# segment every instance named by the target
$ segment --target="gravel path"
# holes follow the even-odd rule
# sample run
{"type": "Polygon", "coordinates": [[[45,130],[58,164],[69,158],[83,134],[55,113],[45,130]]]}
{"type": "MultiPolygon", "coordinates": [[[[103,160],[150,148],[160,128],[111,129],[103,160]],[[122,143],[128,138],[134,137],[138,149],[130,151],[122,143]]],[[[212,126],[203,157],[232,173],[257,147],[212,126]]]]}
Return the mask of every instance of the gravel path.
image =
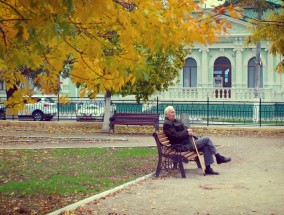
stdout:
{"type": "Polygon", "coordinates": [[[283,187],[284,183],[283,148],[284,142],[282,138],[252,138],[246,137],[234,138],[213,138],[214,141],[223,144],[219,151],[232,157],[232,162],[220,165],[213,165],[215,171],[217,171],[221,174],[217,176],[203,176],[201,171],[192,164],[187,164],[186,169],[187,179],[182,179],[179,172],[172,172],[165,175],[158,179],[154,178],[147,180],[123,191],[98,201],[94,201],[77,209],[76,214],[119,214],[137,214],[141,215],[156,214],[174,215],[187,214],[225,214],[223,215],[232,214],[284,214],[284,194],[283,187]]]}
{"type": "MultiPolygon", "coordinates": [[[[225,214],[258,214],[269,215],[284,214],[284,168],[283,164],[284,146],[283,132],[279,131],[282,135],[274,135],[270,136],[260,135],[243,135],[235,136],[225,135],[221,136],[215,135],[210,135],[214,143],[220,145],[219,152],[227,156],[232,156],[232,162],[220,165],[214,164],[213,168],[221,174],[217,176],[203,176],[201,170],[191,163],[185,165],[187,178],[183,179],[178,171],[173,171],[167,172],[163,171],[160,178],[151,178],[144,180],[108,196],[81,206],[76,209],[73,214],[113,214],[120,215],[125,214],[134,215],[163,214],[167,215],[192,214],[225,214]]],[[[119,134],[115,135],[93,134],[56,134],[19,132],[15,134],[6,130],[0,133],[0,148],[4,149],[11,148],[24,148],[28,149],[52,147],[52,148],[71,147],[126,147],[155,146],[154,138],[149,135],[137,135],[119,134]]]]}

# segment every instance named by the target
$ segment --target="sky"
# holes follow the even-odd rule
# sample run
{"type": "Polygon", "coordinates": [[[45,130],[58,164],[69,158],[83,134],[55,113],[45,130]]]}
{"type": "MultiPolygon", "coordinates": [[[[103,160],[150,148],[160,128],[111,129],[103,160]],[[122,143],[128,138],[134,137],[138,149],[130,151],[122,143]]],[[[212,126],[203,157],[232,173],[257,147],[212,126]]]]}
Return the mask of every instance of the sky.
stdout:
{"type": "Polygon", "coordinates": [[[212,5],[216,6],[222,3],[224,1],[212,0],[206,0],[205,3],[206,3],[206,7],[211,7],[212,5]]]}

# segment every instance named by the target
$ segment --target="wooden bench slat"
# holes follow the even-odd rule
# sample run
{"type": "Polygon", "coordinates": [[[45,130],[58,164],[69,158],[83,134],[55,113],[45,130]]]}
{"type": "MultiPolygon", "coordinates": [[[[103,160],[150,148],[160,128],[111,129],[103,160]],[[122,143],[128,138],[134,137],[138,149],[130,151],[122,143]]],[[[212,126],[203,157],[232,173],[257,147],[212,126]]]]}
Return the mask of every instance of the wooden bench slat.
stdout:
{"type": "Polygon", "coordinates": [[[141,125],[139,126],[147,125],[151,125],[155,127],[155,130],[159,130],[159,114],[138,113],[137,113],[115,113],[110,119],[110,123],[109,125],[111,130],[112,128],[114,132],[114,125],[141,125]]]}
{"type": "Polygon", "coordinates": [[[164,140],[159,142],[163,143],[162,144],[167,146],[171,145],[169,140],[164,140]]]}
{"type": "Polygon", "coordinates": [[[185,152],[181,152],[182,155],[186,157],[197,153],[194,151],[187,151],[185,152]]]}

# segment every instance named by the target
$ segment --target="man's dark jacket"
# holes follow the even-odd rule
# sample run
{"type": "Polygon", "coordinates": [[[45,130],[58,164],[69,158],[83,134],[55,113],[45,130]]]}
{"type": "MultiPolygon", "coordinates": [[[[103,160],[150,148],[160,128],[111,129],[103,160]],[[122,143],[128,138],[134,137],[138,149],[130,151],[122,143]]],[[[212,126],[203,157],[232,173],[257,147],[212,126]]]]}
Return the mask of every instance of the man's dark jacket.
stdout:
{"type": "Polygon", "coordinates": [[[181,121],[176,119],[173,121],[171,121],[167,118],[166,117],[163,126],[163,130],[169,139],[169,140],[172,146],[178,150],[185,151],[194,149],[193,148],[193,146],[192,141],[188,134],[187,128],[181,121]],[[179,144],[179,146],[175,146],[175,144],[179,144]]]}

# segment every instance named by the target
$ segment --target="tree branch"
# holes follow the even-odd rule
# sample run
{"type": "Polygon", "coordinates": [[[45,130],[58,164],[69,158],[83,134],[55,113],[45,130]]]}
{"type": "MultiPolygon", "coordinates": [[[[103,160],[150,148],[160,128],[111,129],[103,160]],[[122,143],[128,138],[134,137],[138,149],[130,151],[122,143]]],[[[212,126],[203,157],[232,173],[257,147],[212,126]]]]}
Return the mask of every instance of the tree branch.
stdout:
{"type": "Polygon", "coordinates": [[[19,18],[16,18],[12,19],[4,19],[0,20],[0,22],[4,22],[13,21],[25,21],[30,20],[32,19],[19,18]]]}
{"type": "Polygon", "coordinates": [[[5,0],[0,0],[0,3],[4,4],[9,7],[17,13],[15,14],[17,14],[23,19],[25,19],[23,15],[21,15],[21,14],[17,9],[16,11],[16,7],[15,9],[12,5],[8,4],[5,0]]]}
{"type": "Polygon", "coordinates": [[[137,6],[133,3],[135,2],[127,3],[129,2],[125,2],[122,0],[113,0],[113,2],[118,4],[120,5],[128,11],[130,12],[134,10],[136,7],[137,6]]]}
{"type": "Polygon", "coordinates": [[[7,42],[6,38],[5,33],[1,25],[0,26],[0,30],[3,36],[3,40],[5,45],[6,48],[7,46],[7,42]]]}

